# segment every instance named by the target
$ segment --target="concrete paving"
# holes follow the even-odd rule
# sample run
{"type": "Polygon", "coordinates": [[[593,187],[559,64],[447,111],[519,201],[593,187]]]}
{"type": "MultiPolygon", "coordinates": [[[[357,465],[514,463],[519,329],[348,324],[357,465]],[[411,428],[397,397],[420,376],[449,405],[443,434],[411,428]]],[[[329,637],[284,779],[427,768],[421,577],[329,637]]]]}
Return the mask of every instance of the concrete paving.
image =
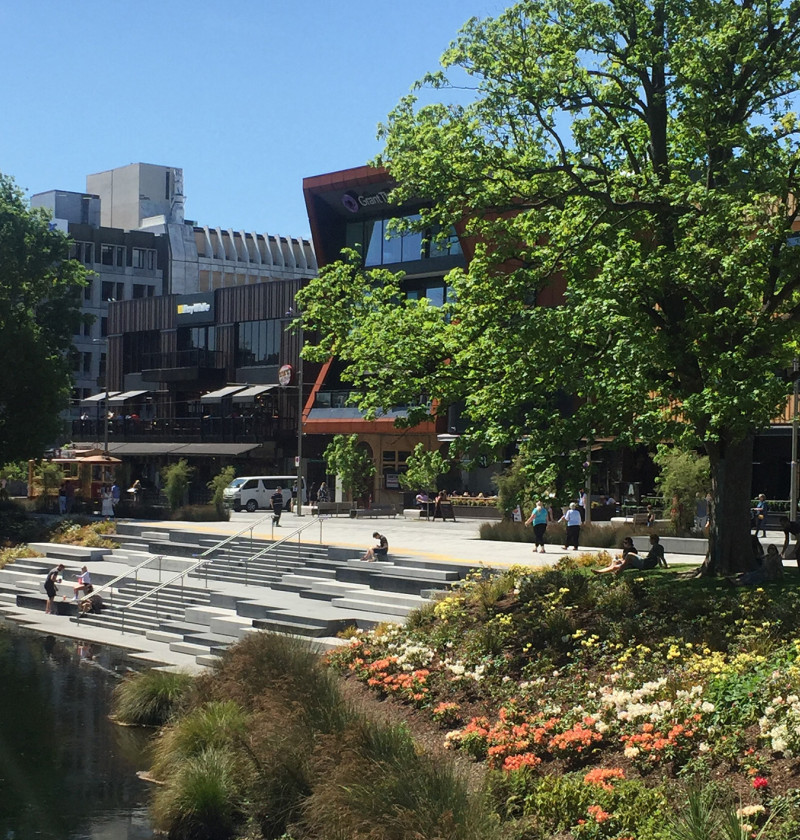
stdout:
{"type": "MultiPolygon", "coordinates": [[[[375,530],[386,536],[392,553],[430,559],[441,562],[466,563],[481,567],[501,568],[516,565],[536,567],[554,565],[562,556],[575,554],[574,550],[548,545],[544,555],[533,552],[532,544],[480,540],[479,528],[486,521],[475,519],[451,521],[397,518],[354,519],[344,516],[322,518],[284,514],[281,520],[281,527],[273,530],[261,511],[253,514],[232,512],[228,523],[202,523],[164,522],[152,523],[154,530],[183,530],[227,536],[252,526],[254,537],[268,539],[286,536],[308,522],[314,521],[297,539],[303,542],[336,545],[362,552],[375,543],[371,535],[375,530]]],[[[667,563],[698,565],[704,558],[698,554],[667,552],[667,563]]],[[[596,547],[579,547],[579,553],[597,551],[596,547]]],[[[644,549],[647,539],[641,538],[638,547],[644,549]]]]}

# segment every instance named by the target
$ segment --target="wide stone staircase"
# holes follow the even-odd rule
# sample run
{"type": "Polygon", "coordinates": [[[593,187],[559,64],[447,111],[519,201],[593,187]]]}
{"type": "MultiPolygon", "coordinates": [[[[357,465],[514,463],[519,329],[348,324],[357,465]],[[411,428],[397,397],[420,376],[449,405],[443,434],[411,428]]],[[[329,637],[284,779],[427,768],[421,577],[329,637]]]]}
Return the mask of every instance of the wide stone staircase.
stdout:
{"type": "Polygon", "coordinates": [[[0,605],[12,603],[16,611],[43,611],[45,599],[42,585],[47,571],[60,561],[66,566],[56,602],[58,612],[69,615],[78,637],[86,627],[105,629],[110,640],[115,632],[140,636],[168,646],[171,651],[195,657],[199,664],[210,664],[223,649],[248,633],[267,630],[313,638],[320,650],[341,643],[336,634],[349,627],[369,629],[382,622],[402,623],[408,614],[464,577],[470,567],[419,558],[391,556],[384,562],[363,562],[349,549],[288,539],[281,543],[239,535],[220,546],[220,538],[199,532],[157,530],[145,523],[117,523],[118,549],[106,550],[47,544],[31,546],[47,556],[16,561],[0,572],[0,605]],[[71,584],[83,563],[89,566],[95,588],[103,599],[103,611],[78,617],[71,584]]]}

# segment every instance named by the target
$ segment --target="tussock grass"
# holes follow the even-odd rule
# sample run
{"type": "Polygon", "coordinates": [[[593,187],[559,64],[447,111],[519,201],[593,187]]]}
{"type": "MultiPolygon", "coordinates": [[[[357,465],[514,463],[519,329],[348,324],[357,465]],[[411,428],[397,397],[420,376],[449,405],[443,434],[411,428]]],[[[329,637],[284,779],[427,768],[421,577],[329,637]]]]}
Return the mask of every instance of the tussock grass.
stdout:
{"type": "Polygon", "coordinates": [[[235,755],[226,748],[210,747],[181,763],[167,786],[161,787],[156,791],[152,808],[155,825],[166,830],[171,840],[227,840],[237,835],[237,827],[242,819],[241,776],[235,755]]]}
{"type": "Polygon", "coordinates": [[[187,694],[193,685],[194,679],[191,675],[183,672],[172,672],[157,670],[152,670],[134,675],[117,686],[114,692],[112,706],[114,714],[121,723],[146,726],[161,726],[169,721],[186,698],[187,694]]]}
{"type": "Polygon", "coordinates": [[[318,756],[318,782],[305,804],[298,836],[343,840],[362,838],[373,840],[405,840],[409,838],[435,838],[439,840],[489,840],[497,836],[498,822],[485,807],[481,796],[469,793],[466,783],[450,762],[433,760],[430,756],[419,753],[405,726],[394,726],[361,719],[344,738],[344,749],[337,755],[318,756]]]}

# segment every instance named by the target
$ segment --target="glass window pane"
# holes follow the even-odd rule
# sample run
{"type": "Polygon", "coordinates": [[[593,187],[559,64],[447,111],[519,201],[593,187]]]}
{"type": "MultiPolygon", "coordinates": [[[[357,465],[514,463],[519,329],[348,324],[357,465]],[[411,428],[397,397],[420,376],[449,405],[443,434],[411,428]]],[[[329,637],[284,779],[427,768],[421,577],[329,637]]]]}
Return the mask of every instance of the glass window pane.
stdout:
{"type": "Polygon", "coordinates": [[[365,237],[368,241],[367,252],[364,265],[368,267],[381,265],[382,261],[383,231],[383,224],[379,221],[377,222],[366,222],[364,225],[365,237]]]}

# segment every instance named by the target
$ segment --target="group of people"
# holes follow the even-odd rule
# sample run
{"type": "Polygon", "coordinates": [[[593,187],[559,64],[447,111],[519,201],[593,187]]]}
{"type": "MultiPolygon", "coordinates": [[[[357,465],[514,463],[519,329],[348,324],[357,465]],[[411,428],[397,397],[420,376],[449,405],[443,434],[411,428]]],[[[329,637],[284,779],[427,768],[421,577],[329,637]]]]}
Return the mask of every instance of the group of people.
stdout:
{"type": "Polygon", "coordinates": [[[417,508],[424,511],[430,515],[432,510],[432,519],[434,520],[438,517],[445,521],[445,511],[443,507],[444,503],[449,501],[449,494],[444,490],[440,490],[436,496],[432,498],[426,493],[422,492],[418,493],[415,500],[417,508]]]}
{"type": "Polygon", "coordinates": [[[562,511],[557,519],[554,507],[546,508],[541,500],[537,500],[531,514],[525,522],[524,525],[533,525],[534,533],[534,552],[546,553],[544,537],[548,523],[555,522],[566,522],[565,551],[570,544],[577,551],[580,531],[583,518],[578,504],[572,502],[566,511],[562,511]]]}
{"type": "MultiPolygon", "coordinates": [[[[44,588],[46,595],[45,614],[52,614],[54,610],[54,605],[58,590],[58,584],[62,583],[65,566],[62,562],[48,572],[44,584],[44,588]]],[[[73,594],[72,602],[77,604],[80,600],[80,595],[87,596],[91,595],[94,589],[88,568],[85,564],[77,576],[76,583],[72,585],[73,594]]],[[[102,602],[99,595],[92,595],[92,597],[80,603],[81,608],[87,611],[95,611],[99,612],[102,602]]]]}

